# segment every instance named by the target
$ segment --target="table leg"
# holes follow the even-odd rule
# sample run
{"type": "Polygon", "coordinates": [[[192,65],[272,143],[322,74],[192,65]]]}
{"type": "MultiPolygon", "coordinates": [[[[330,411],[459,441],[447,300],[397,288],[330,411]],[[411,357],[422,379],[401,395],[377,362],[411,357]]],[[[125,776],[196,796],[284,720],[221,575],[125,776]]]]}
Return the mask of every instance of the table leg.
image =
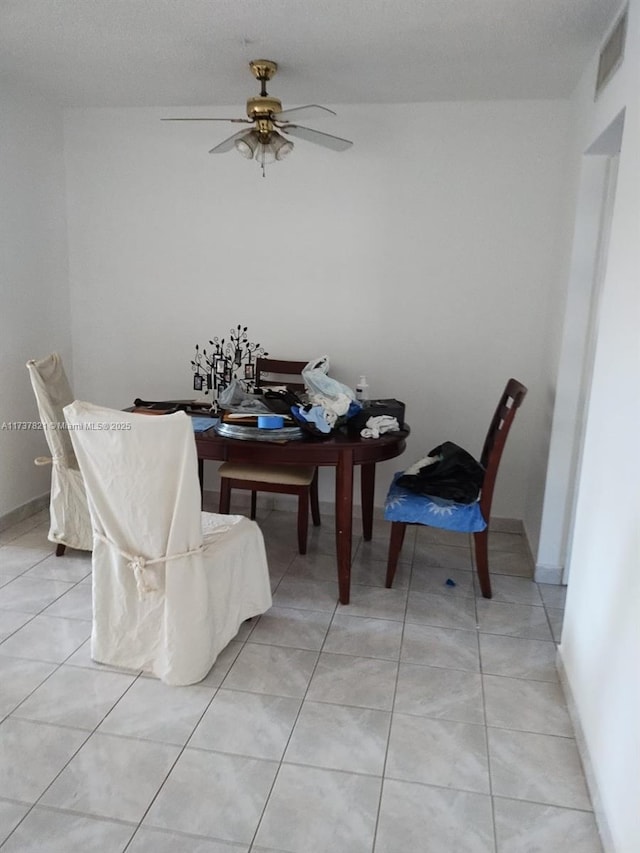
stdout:
{"type": "Polygon", "coordinates": [[[371,541],[372,535],[375,476],[375,463],[368,463],[361,465],[361,495],[362,515],[363,537],[365,541],[371,541]]]}
{"type": "Polygon", "coordinates": [[[351,450],[346,449],[341,451],[336,470],[336,538],[339,590],[339,602],[345,605],[349,603],[350,593],[351,552],[352,546],[352,514],[353,492],[353,454],[351,450]]]}
{"type": "Polygon", "coordinates": [[[204,500],[204,460],[199,458],[198,459],[198,476],[200,488],[201,500],[201,508],[204,500]]]}

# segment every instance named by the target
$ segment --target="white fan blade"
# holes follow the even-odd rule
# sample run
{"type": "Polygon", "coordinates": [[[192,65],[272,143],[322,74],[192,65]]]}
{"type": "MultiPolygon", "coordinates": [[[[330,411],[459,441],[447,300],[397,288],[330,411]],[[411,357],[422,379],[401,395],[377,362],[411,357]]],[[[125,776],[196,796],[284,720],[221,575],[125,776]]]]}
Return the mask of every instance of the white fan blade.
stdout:
{"type": "Polygon", "coordinates": [[[345,139],[305,127],[294,125],[286,125],[279,129],[286,133],[336,151],[342,151],[346,150],[353,145],[353,142],[345,139]]]}
{"type": "Polygon", "coordinates": [[[168,117],[160,119],[163,121],[225,121],[237,123],[252,123],[252,120],[240,118],[215,118],[197,117],[193,118],[189,117],[168,117]]]}
{"type": "Polygon", "coordinates": [[[325,117],[327,113],[328,115],[337,115],[334,111],[323,106],[312,104],[286,110],[273,115],[274,121],[288,121],[292,118],[296,119],[317,118],[325,117]]]}
{"type": "Polygon", "coordinates": [[[226,153],[232,149],[236,140],[249,132],[243,129],[244,130],[239,131],[212,148],[209,152],[210,154],[217,153],[226,153]]]}

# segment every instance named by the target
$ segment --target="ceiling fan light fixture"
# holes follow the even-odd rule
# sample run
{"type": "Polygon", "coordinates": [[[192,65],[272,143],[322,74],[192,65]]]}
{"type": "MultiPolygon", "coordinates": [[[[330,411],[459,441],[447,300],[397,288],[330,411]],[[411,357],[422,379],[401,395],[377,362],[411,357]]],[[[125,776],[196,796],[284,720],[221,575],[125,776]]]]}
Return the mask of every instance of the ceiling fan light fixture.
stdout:
{"type": "Polygon", "coordinates": [[[285,158],[293,148],[293,144],[276,131],[272,130],[265,136],[259,137],[257,146],[255,151],[254,158],[262,168],[266,165],[285,158]]]}
{"type": "Polygon", "coordinates": [[[263,167],[267,164],[275,162],[276,158],[271,142],[270,141],[259,143],[254,156],[259,165],[263,167]]]}
{"type": "Polygon", "coordinates": [[[285,159],[290,154],[294,147],[293,143],[277,133],[274,133],[271,143],[273,148],[276,160],[279,161],[285,159]]]}
{"type": "Polygon", "coordinates": [[[256,153],[261,144],[257,132],[254,130],[249,130],[234,142],[235,149],[246,159],[252,159],[256,153]]]}

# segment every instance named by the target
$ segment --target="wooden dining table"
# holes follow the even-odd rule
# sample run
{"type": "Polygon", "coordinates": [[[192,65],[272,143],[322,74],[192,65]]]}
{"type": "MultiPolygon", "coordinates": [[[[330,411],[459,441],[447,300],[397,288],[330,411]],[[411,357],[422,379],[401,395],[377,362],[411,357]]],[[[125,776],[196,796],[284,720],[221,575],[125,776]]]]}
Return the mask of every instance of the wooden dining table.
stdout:
{"type": "Polygon", "coordinates": [[[319,439],[310,436],[285,442],[244,440],[219,436],[213,428],[195,435],[198,458],[200,482],[203,483],[204,462],[210,460],[243,463],[326,466],[335,468],[335,519],[337,568],[340,603],[347,605],[350,599],[350,585],[353,519],[353,483],[355,466],[360,466],[363,539],[368,542],[372,537],[375,476],[376,463],[398,457],[404,452],[409,429],[405,424],[404,430],[385,434],[375,439],[363,439],[356,433],[337,431],[327,438],[319,439]]]}

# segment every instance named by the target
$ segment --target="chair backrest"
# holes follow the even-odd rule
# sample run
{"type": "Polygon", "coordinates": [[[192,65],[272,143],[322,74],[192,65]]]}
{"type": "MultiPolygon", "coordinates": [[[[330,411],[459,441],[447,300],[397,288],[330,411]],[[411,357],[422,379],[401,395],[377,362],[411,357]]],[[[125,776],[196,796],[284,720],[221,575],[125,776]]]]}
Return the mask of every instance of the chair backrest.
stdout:
{"type": "Polygon", "coordinates": [[[480,460],[485,470],[480,500],[480,508],[485,520],[489,522],[491,505],[498,469],[508,434],[516,414],[527,392],[527,388],[517,380],[511,378],[507,383],[498,403],[487,433],[480,460]]]}
{"type": "Polygon", "coordinates": [[[112,410],[76,400],[64,412],[85,484],[94,530],[128,553],[145,555],[150,559],[165,555],[183,553],[201,545],[202,541],[196,447],[191,419],[183,411],[160,417],[112,410]]]}
{"type": "Polygon", "coordinates": [[[78,465],[68,431],[61,426],[65,422],[63,408],[73,402],[74,398],[59,354],[55,352],[41,360],[29,360],[26,365],[29,373],[48,447],[53,457],[58,460],[58,464],[77,469],[78,465]]]}
{"type": "Polygon", "coordinates": [[[256,387],[280,386],[284,385],[294,391],[303,391],[305,387],[301,374],[308,362],[265,358],[256,358],[256,387]]]}

